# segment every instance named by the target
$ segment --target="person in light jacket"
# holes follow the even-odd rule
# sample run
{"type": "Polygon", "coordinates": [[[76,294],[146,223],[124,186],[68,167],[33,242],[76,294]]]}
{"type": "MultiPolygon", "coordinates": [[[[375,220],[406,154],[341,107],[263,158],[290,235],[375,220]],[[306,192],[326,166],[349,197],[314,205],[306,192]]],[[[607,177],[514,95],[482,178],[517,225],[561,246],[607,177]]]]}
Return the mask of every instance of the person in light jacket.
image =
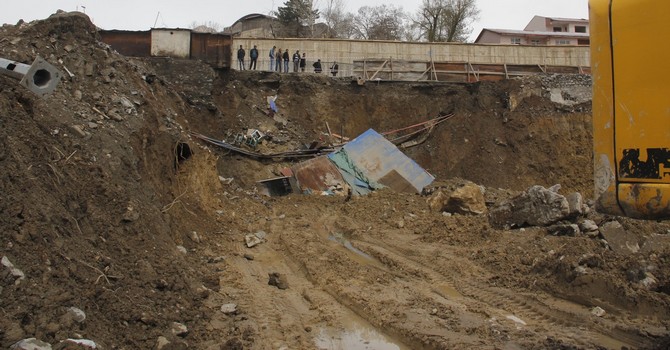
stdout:
{"type": "Polygon", "coordinates": [[[276,46],[274,46],[270,49],[269,54],[269,69],[270,71],[274,71],[275,54],[276,46]]]}

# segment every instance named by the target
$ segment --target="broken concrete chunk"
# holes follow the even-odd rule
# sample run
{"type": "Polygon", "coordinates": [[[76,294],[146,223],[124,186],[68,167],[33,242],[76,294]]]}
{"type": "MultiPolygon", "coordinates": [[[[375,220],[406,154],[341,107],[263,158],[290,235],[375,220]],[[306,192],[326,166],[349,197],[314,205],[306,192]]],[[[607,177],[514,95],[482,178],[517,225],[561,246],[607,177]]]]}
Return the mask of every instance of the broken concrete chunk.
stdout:
{"type": "Polygon", "coordinates": [[[229,315],[232,314],[236,314],[237,312],[237,304],[231,303],[226,304],[222,305],[220,309],[222,313],[229,315]]]}
{"type": "Polygon", "coordinates": [[[547,189],[541,186],[534,186],[511,200],[500,203],[489,211],[489,217],[491,225],[498,228],[502,228],[519,227],[528,225],[533,226],[546,226],[567,218],[569,214],[569,205],[567,199],[556,192],[560,188],[560,184],[547,189]]]}
{"type": "Polygon", "coordinates": [[[10,350],[50,350],[53,348],[50,344],[35,338],[28,338],[20,341],[10,346],[10,350]]]}
{"type": "Polygon", "coordinates": [[[245,237],[245,241],[248,248],[251,248],[261,243],[262,243],[262,239],[261,239],[254,234],[247,234],[245,237]]]}
{"type": "Polygon", "coordinates": [[[62,342],[66,346],[62,349],[67,349],[71,348],[66,345],[69,344],[76,344],[80,347],[77,347],[78,349],[82,347],[92,349],[96,349],[98,348],[97,344],[93,341],[88,339],[67,339],[62,342]]]}
{"type": "Polygon", "coordinates": [[[601,226],[599,230],[602,235],[612,250],[617,253],[624,254],[628,254],[637,253],[640,249],[636,237],[626,232],[622,225],[616,221],[610,221],[601,226]]]}
{"type": "Polygon", "coordinates": [[[583,198],[581,194],[577,192],[575,192],[566,196],[566,200],[568,201],[569,211],[569,216],[573,217],[577,217],[583,214],[583,206],[584,208],[583,198]]]}

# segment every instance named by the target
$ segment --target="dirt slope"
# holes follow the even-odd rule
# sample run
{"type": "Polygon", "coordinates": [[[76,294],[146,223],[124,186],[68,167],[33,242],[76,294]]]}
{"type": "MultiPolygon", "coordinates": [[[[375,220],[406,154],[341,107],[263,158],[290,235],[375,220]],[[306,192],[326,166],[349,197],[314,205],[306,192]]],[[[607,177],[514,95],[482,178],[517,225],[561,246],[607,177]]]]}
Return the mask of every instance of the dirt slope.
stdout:
{"type": "Polygon", "coordinates": [[[463,85],[368,82],[365,86],[324,76],[254,72],[217,72],[200,63],[165,59],[136,60],[123,57],[96,40],[95,28],[83,14],[62,14],[40,21],[0,29],[0,57],[29,62],[38,54],[73,76],[66,75],[54,95],[42,100],[0,75],[0,253],[26,275],[17,280],[3,266],[0,275],[0,348],[32,336],[55,346],[67,338],[93,339],[102,349],[459,349],[664,348],[668,343],[670,274],[669,224],[587,214],[598,224],[617,219],[642,248],[637,254],[615,253],[598,236],[551,236],[540,226],[507,231],[493,229],[485,216],[446,215],[429,210],[428,197],[382,191],[358,198],[295,195],[271,199],[258,194],[256,181],[275,176],[289,161],[258,161],[211,147],[189,137],[190,130],[228,141],[243,128],[258,128],[273,137],[258,148],[265,153],[299,148],[315,140],[327,141],[325,123],[350,138],[370,128],[385,132],[453,112],[422,145],[407,150],[407,154],[438,177],[437,187],[454,188],[467,179],[485,187],[489,205],[534,185],[563,184],[562,192],[579,191],[589,198],[592,184],[590,105],[560,106],[541,96],[545,92],[541,78],[463,85]],[[267,96],[275,96],[285,127],[264,114],[267,96]],[[246,248],[245,235],[262,231],[263,243],[246,248]],[[77,321],[68,310],[72,306],[84,311],[87,319],[77,321]],[[591,313],[596,305],[607,311],[603,317],[591,313]],[[652,273],[655,283],[642,282],[652,273]],[[231,184],[218,180],[233,177],[231,184]]]}

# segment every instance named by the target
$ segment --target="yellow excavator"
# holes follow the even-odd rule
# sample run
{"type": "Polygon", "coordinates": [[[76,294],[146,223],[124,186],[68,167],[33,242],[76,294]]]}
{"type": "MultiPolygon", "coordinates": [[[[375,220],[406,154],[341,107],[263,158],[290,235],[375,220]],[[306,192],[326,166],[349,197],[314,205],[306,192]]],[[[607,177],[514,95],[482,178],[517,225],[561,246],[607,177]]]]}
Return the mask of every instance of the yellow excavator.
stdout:
{"type": "Polygon", "coordinates": [[[594,169],[596,204],[598,212],[644,219],[670,219],[670,72],[665,65],[670,64],[669,29],[667,19],[670,12],[670,1],[650,0],[590,0],[591,67],[593,80],[594,169]]]}

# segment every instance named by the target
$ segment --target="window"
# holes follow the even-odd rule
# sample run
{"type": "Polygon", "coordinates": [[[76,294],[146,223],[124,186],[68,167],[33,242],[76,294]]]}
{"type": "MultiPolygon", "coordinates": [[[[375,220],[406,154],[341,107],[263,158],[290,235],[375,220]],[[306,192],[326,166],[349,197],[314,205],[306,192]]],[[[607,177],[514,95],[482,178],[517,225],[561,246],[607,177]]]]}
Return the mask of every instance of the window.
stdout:
{"type": "Polygon", "coordinates": [[[575,26],[575,32],[580,33],[586,33],[586,27],[584,26],[575,26]]]}
{"type": "Polygon", "coordinates": [[[542,43],[540,39],[532,39],[531,41],[531,45],[537,46],[538,45],[542,45],[542,43]]]}
{"type": "Polygon", "coordinates": [[[570,40],[563,39],[560,39],[556,40],[556,45],[571,45],[570,40]]]}
{"type": "Polygon", "coordinates": [[[578,39],[578,45],[590,45],[590,40],[588,39],[578,39]]]}
{"type": "Polygon", "coordinates": [[[518,45],[522,44],[521,43],[521,38],[515,37],[511,38],[510,37],[511,44],[518,45]]]}
{"type": "Polygon", "coordinates": [[[562,32],[562,27],[553,27],[553,32],[562,32]]]}

